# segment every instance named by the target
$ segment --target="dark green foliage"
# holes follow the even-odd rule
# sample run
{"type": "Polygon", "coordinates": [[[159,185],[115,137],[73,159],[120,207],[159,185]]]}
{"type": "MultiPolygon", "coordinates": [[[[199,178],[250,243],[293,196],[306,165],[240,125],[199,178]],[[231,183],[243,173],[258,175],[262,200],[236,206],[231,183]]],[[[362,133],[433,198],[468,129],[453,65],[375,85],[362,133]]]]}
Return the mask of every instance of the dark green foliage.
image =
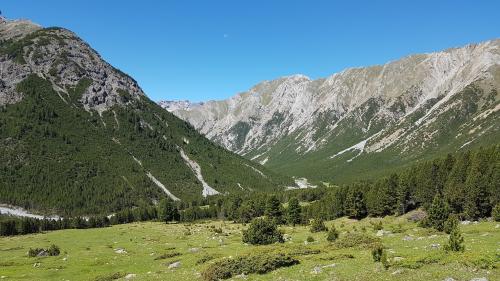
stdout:
{"type": "Polygon", "coordinates": [[[496,204],[492,211],[492,216],[493,220],[497,221],[498,223],[500,220],[500,204],[496,204]]]}
{"type": "Polygon", "coordinates": [[[58,256],[60,253],[60,248],[57,246],[53,244],[52,244],[47,251],[48,251],[49,256],[58,256]]]}
{"type": "Polygon", "coordinates": [[[167,199],[162,199],[159,204],[158,209],[158,216],[160,220],[167,222],[176,221],[180,219],[180,216],[177,208],[171,200],[167,199]]]}
{"type": "Polygon", "coordinates": [[[308,236],[306,239],[307,242],[310,243],[314,242],[315,240],[312,236],[308,236]]]}
{"type": "Polygon", "coordinates": [[[441,194],[439,192],[434,198],[430,207],[428,211],[428,216],[426,220],[427,225],[436,229],[439,231],[444,231],[444,224],[447,219],[449,215],[449,211],[448,207],[441,194]]]}
{"type": "Polygon", "coordinates": [[[286,209],[287,215],[287,223],[293,226],[294,226],[301,223],[302,217],[301,219],[301,214],[302,210],[298,200],[295,196],[289,200],[287,210],[286,209]]]}
{"type": "Polygon", "coordinates": [[[155,260],[160,260],[176,257],[181,255],[181,253],[175,252],[167,252],[169,253],[165,253],[155,258],[155,260]]]}
{"type": "Polygon", "coordinates": [[[278,224],[284,223],[283,222],[283,208],[279,199],[275,196],[271,195],[268,199],[266,204],[265,215],[269,218],[273,220],[278,224]]]}
{"type": "Polygon", "coordinates": [[[346,212],[347,214],[350,218],[361,219],[367,216],[367,209],[362,191],[353,189],[353,191],[348,193],[347,197],[347,201],[346,212]]]}
{"type": "Polygon", "coordinates": [[[387,251],[383,251],[381,257],[380,256],[380,261],[382,264],[384,268],[385,269],[387,270],[390,266],[390,264],[389,260],[387,256],[387,251]]]}
{"type": "Polygon", "coordinates": [[[448,234],[450,234],[451,233],[453,229],[457,228],[459,226],[459,222],[458,218],[456,214],[450,214],[444,224],[443,231],[448,234]]]}
{"type": "Polygon", "coordinates": [[[339,232],[338,231],[333,224],[332,226],[329,230],[326,237],[327,241],[332,242],[336,241],[337,240],[339,236],[339,232]]]}
{"type": "Polygon", "coordinates": [[[149,171],[174,194],[184,199],[201,199],[201,186],[190,169],[185,163],[176,147],[182,147],[187,155],[201,166],[205,180],[219,192],[235,191],[236,183],[258,190],[272,190],[285,184],[284,177],[276,176],[271,172],[227,151],[205,139],[190,126],[146,99],[128,101],[127,107],[117,106],[99,116],[96,111],[90,113],[83,109],[78,100],[91,81],[84,77],[74,89],[69,90],[72,105],[66,104],[53,89],[51,82],[34,75],[32,75],[17,85],[17,90],[23,93],[23,101],[2,108],[0,114],[0,198],[6,203],[40,211],[69,215],[107,214],[142,205],[149,205],[166,197],[164,193],[147,175],[149,171]],[[243,164],[255,166],[266,174],[265,178],[243,164]],[[154,126],[155,130],[144,127],[142,121],[154,126]],[[140,158],[142,166],[135,161],[132,156],[140,158]],[[184,137],[190,140],[189,145],[183,143],[184,137]]]}
{"type": "Polygon", "coordinates": [[[254,254],[236,257],[237,258],[227,258],[219,260],[207,267],[202,273],[203,280],[208,281],[215,281],[223,279],[228,279],[240,274],[252,274],[250,273],[264,274],[282,267],[286,267],[298,264],[298,260],[289,255],[280,253],[263,253],[261,254],[254,254]]]}
{"type": "Polygon", "coordinates": [[[114,273],[108,274],[96,277],[94,280],[95,281],[111,281],[119,279],[124,277],[128,274],[121,272],[116,272],[114,273]]]}
{"type": "Polygon", "coordinates": [[[51,256],[58,256],[60,253],[60,248],[57,246],[53,244],[47,249],[39,248],[30,248],[28,252],[28,256],[31,257],[36,257],[40,255],[51,256]]]}
{"type": "Polygon", "coordinates": [[[382,255],[384,251],[384,249],[383,245],[379,244],[377,244],[373,246],[371,251],[372,257],[375,263],[376,262],[380,262],[382,258],[382,255]]]}
{"type": "Polygon", "coordinates": [[[455,226],[451,231],[447,245],[445,245],[445,250],[457,252],[461,252],[465,251],[465,246],[464,239],[462,235],[458,226],[455,226]]]}
{"type": "Polygon", "coordinates": [[[280,243],[284,243],[283,235],[278,229],[274,221],[267,218],[257,218],[253,220],[248,229],[243,231],[243,242],[248,243],[254,245],[263,245],[275,243],[279,242],[280,243]]]}
{"type": "Polygon", "coordinates": [[[311,220],[310,232],[314,233],[319,232],[328,231],[328,229],[324,223],[323,219],[319,218],[318,218],[311,220]]]}

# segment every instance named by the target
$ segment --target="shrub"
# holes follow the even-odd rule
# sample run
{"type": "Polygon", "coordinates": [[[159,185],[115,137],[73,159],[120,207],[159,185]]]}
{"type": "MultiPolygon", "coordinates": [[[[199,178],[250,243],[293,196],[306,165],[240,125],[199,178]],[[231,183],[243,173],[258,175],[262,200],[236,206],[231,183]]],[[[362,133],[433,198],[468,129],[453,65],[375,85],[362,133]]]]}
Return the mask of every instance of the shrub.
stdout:
{"type": "Polygon", "coordinates": [[[450,234],[453,229],[457,227],[458,227],[459,223],[457,215],[453,214],[450,214],[447,220],[445,221],[443,229],[445,233],[450,234]]]}
{"type": "Polygon", "coordinates": [[[382,258],[382,255],[384,251],[384,249],[383,245],[379,244],[376,244],[372,249],[371,253],[373,258],[374,262],[380,262],[382,258]]]}
{"type": "Polygon", "coordinates": [[[336,241],[339,236],[339,233],[333,224],[331,228],[328,232],[327,237],[326,236],[327,241],[332,242],[336,241]]]}
{"type": "Polygon", "coordinates": [[[381,240],[377,238],[363,233],[348,233],[337,239],[334,244],[336,248],[347,248],[357,246],[365,246],[374,244],[380,241],[381,240]]]}
{"type": "Polygon", "coordinates": [[[159,260],[175,257],[180,256],[181,254],[177,252],[168,252],[170,253],[166,253],[159,256],[155,258],[155,260],[159,260]]]}
{"type": "Polygon", "coordinates": [[[315,233],[317,232],[328,231],[327,227],[325,225],[323,220],[319,218],[315,219],[314,218],[311,222],[310,232],[315,233]]]}
{"type": "Polygon", "coordinates": [[[500,204],[496,204],[492,211],[492,216],[494,221],[499,222],[500,222],[500,204]]]}
{"type": "Polygon", "coordinates": [[[268,253],[262,254],[255,254],[242,256],[234,258],[222,259],[208,266],[202,273],[203,280],[208,281],[214,281],[222,279],[227,279],[240,274],[247,274],[254,273],[263,274],[274,270],[278,268],[291,266],[299,263],[299,261],[286,254],[280,253],[268,253]]]}
{"type": "Polygon", "coordinates": [[[126,276],[126,273],[120,272],[117,272],[109,274],[106,275],[98,276],[93,280],[96,281],[109,281],[116,280],[122,278],[126,276]]]}
{"type": "Polygon", "coordinates": [[[47,251],[48,251],[49,256],[58,256],[60,253],[60,248],[57,246],[53,244],[52,244],[47,251]]]}
{"type": "Polygon", "coordinates": [[[307,242],[311,243],[315,241],[315,240],[312,236],[308,236],[306,240],[307,242]]]}
{"type": "Polygon", "coordinates": [[[282,243],[284,242],[283,235],[277,228],[276,224],[270,219],[266,218],[255,218],[251,223],[248,229],[243,231],[243,242],[255,245],[263,245],[270,244],[278,242],[282,243]]]}
{"type": "Polygon", "coordinates": [[[46,251],[42,248],[30,248],[28,252],[28,256],[30,257],[34,257],[39,256],[37,255],[43,251],[46,251]]]}
{"type": "Polygon", "coordinates": [[[371,223],[374,230],[375,231],[382,230],[383,228],[383,226],[382,221],[379,221],[375,223],[369,222],[371,223]]]}
{"type": "Polygon", "coordinates": [[[445,250],[449,251],[462,252],[465,250],[464,239],[462,235],[458,226],[455,226],[451,231],[447,246],[446,244],[445,246],[445,250]]]}
{"type": "Polygon", "coordinates": [[[200,265],[205,263],[211,260],[215,259],[215,256],[211,255],[207,255],[209,254],[205,255],[199,258],[196,262],[197,265],[200,265]]]}
{"type": "Polygon", "coordinates": [[[387,270],[390,266],[389,260],[388,260],[386,251],[382,251],[382,254],[380,260],[384,268],[387,270]]]}
{"type": "Polygon", "coordinates": [[[44,256],[58,256],[60,253],[60,248],[57,246],[53,244],[47,249],[41,248],[30,248],[28,252],[28,256],[31,257],[35,257],[39,255],[40,253],[45,252],[44,256]]]}

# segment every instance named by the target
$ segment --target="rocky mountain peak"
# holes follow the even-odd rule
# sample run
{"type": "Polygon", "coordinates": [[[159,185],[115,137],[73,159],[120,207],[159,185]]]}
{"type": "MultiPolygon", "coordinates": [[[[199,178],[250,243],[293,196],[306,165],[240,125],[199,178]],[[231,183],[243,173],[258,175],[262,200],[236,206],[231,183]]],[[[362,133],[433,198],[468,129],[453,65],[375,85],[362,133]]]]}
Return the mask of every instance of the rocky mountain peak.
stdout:
{"type": "Polygon", "coordinates": [[[41,26],[32,22],[28,20],[23,19],[11,20],[1,17],[0,18],[0,38],[3,40],[8,40],[22,37],[33,32],[42,28],[41,26]]]}

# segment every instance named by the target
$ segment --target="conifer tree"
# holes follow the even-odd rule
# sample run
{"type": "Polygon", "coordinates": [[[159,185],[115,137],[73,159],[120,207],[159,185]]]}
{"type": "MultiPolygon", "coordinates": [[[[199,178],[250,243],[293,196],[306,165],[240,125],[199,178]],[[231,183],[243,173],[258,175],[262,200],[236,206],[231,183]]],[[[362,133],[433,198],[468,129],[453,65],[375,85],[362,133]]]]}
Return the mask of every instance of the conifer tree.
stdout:
{"type": "Polygon", "coordinates": [[[444,227],[444,223],[448,217],[449,213],[449,211],[446,203],[443,199],[442,195],[439,193],[437,193],[434,198],[432,203],[428,211],[428,216],[427,218],[429,226],[433,227],[439,231],[443,231],[444,227]]]}
{"type": "Polygon", "coordinates": [[[266,203],[265,215],[269,218],[274,220],[277,224],[281,224],[283,221],[283,211],[281,203],[279,199],[274,195],[273,195],[268,198],[268,199],[266,203]]]}
{"type": "Polygon", "coordinates": [[[300,224],[301,220],[301,211],[302,213],[301,207],[297,198],[295,197],[294,197],[289,200],[288,204],[287,213],[287,222],[293,226],[297,225],[295,224],[300,224]]]}
{"type": "Polygon", "coordinates": [[[449,237],[448,243],[445,247],[446,250],[458,252],[462,252],[465,250],[464,239],[462,235],[458,226],[457,226],[452,229],[452,230],[449,237]]]}

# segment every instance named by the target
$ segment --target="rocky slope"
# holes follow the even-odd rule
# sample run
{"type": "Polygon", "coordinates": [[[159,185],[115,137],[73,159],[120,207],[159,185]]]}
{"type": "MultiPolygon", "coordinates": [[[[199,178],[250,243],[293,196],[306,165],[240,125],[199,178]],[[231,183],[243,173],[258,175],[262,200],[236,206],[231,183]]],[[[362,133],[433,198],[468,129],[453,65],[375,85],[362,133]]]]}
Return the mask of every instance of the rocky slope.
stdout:
{"type": "Polygon", "coordinates": [[[135,80],[104,61],[96,51],[70,31],[62,28],[43,28],[28,21],[11,21],[1,20],[0,28],[0,203],[57,214],[85,214],[114,212],[123,208],[153,203],[162,198],[191,202],[213,194],[284,188],[291,183],[289,179],[275,174],[260,165],[251,162],[214,144],[198,133],[190,125],[164,110],[147,98],[135,80]]]}
{"type": "Polygon", "coordinates": [[[312,80],[302,74],[259,83],[248,91],[222,101],[211,101],[198,105],[170,106],[170,110],[176,115],[192,124],[198,131],[232,151],[279,171],[292,175],[341,182],[382,173],[386,170],[437,154],[450,152],[483,144],[497,143],[499,135],[500,40],[494,40],[429,54],[414,55],[382,65],[348,69],[324,79],[312,80]]]}

